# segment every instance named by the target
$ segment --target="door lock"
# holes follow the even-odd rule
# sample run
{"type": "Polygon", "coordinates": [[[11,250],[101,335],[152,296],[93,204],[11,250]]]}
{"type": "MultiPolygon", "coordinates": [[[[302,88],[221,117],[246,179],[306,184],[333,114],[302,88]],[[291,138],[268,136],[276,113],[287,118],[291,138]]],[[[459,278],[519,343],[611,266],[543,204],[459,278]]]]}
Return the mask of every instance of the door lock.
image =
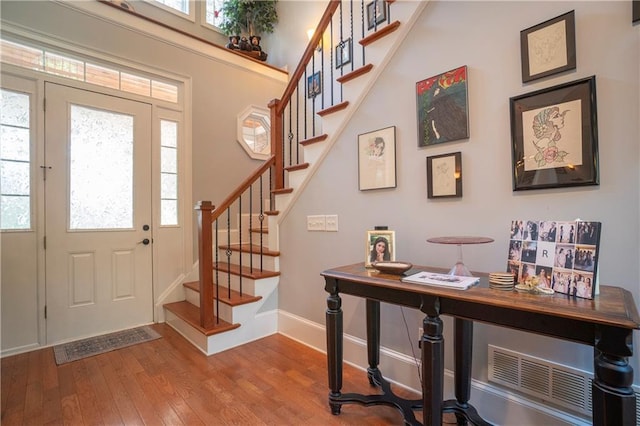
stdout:
{"type": "Polygon", "coordinates": [[[139,244],[141,244],[148,245],[150,243],[150,239],[146,238],[141,241],[137,243],[139,244]]]}

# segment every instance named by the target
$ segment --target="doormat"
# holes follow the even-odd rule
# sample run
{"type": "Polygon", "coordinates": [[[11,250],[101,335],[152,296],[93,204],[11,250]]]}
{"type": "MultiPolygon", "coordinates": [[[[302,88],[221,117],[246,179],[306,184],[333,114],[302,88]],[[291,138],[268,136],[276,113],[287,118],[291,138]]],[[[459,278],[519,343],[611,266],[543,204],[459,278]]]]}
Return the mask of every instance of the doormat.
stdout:
{"type": "Polygon", "coordinates": [[[144,326],[84,339],[64,344],[58,345],[53,347],[57,366],[59,365],[119,349],[141,343],[157,339],[163,337],[149,326],[144,326]]]}

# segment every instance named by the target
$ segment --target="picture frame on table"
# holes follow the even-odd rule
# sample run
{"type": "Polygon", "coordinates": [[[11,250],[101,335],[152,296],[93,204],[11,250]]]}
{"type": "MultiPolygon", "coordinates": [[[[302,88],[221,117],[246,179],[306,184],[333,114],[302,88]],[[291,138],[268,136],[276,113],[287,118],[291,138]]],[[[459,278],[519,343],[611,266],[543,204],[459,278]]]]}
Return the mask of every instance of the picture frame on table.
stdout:
{"type": "Polygon", "coordinates": [[[317,95],[321,94],[322,86],[321,72],[318,71],[311,75],[307,77],[307,97],[311,99],[316,97],[317,95]]]}
{"type": "Polygon", "coordinates": [[[596,76],[586,78],[566,83],[510,98],[513,191],[523,190],[593,185],[599,185],[598,132],[597,125],[596,76]]]}
{"type": "Polygon", "coordinates": [[[336,70],[351,62],[352,50],[352,38],[347,38],[336,45],[335,50],[336,70]]]}
{"type": "Polygon", "coordinates": [[[443,198],[462,197],[462,177],[461,152],[437,155],[427,157],[427,190],[429,199],[438,198],[443,198]]]}
{"type": "Polygon", "coordinates": [[[520,35],[521,53],[522,79],[524,83],[577,68],[576,66],[575,10],[566,13],[521,31],[520,35]]]}
{"type": "Polygon", "coordinates": [[[418,129],[418,147],[422,147],[469,138],[468,88],[467,79],[467,66],[461,66],[454,69],[417,82],[416,87],[416,105],[418,129]]]}
{"type": "Polygon", "coordinates": [[[377,189],[392,188],[396,187],[396,130],[395,126],[391,126],[385,128],[358,135],[358,174],[359,190],[363,191],[377,189]]]}
{"type": "Polygon", "coordinates": [[[384,0],[374,0],[366,5],[367,16],[368,30],[374,29],[380,24],[384,22],[387,18],[387,2],[384,0]]]}
{"type": "Polygon", "coordinates": [[[378,261],[378,252],[380,252],[382,261],[387,261],[391,262],[395,261],[395,231],[389,230],[369,230],[367,233],[367,237],[365,247],[365,267],[370,268],[374,262],[378,261]]]}

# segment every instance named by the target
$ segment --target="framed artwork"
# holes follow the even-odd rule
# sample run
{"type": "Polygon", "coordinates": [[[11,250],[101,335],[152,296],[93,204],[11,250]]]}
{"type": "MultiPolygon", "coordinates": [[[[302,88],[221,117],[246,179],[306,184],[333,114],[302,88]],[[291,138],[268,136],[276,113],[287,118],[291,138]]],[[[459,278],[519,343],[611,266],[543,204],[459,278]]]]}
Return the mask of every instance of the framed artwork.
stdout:
{"type": "Polygon", "coordinates": [[[601,227],[601,222],[584,221],[524,220],[512,220],[511,225],[507,266],[506,271],[514,274],[516,283],[523,283],[536,276],[538,285],[553,289],[554,293],[590,299],[598,292],[598,277],[597,273],[601,227]]]}
{"type": "Polygon", "coordinates": [[[428,198],[462,197],[462,182],[461,159],[461,152],[427,157],[427,178],[428,198]]]}
{"type": "Polygon", "coordinates": [[[640,0],[633,0],[632,3],[632,23],[635,23],[640,22],[640,0]]]}
{"type": "Polygon", "coordinates": [[[396,165],[395,142],[395,126],[385,128],[359,135],[358,136],[358,157],[359,189],[360,191],[375,189],[392,188],[396,188],[396,165]]]}
{"type": "Polygon", "coordinates": [[[345,65],[351,62],[352,50],[352,38],[347,38],[349,39],[344,40],[337,45],[335,49],[336,61],[336,68],[340,68],[345,65]]]}
{"type": "Polygon", "coordinates": [[[416,97],[418,132],[418,146],[422,147],[463,139],[469,137],[467,84],[467,66],[462,66],[453,70],[429,78],[416,83],[416,97]]]}
{"type": "Polygon", "coordinates": [[[523,82],[527,82],[576,68],[575,12],[571,11],[521,31],[520,37],[521,47],[522,77],[523,82]]]}
{"type": "Polygon", "coordinates": [[[312,75],[307,77],[307,94],[308,98],[314,98],[321,93],[321,84],[322,86],[321,72],[317,71],[312,75]]]}
{"type": "Polygon", "coordinates": [[[365,248],[365,267],[371,267],[373,262],[380,261],[395,261],[395,232],[388,230],[371,230],[367,232],[367,236],[365,248]]]}
{"type": "Polygon", "coordinates": [[[598,143],[595,76],[586,78],[510,98],[513,191],[522,190],[576,186],[599,185],[598,152],[598,143]]]}
{"type": "Polygon", "coordinates": [[[387,18],[387,5],[386,1],[382,0],[375,0],[367,4],[366,8],[367,14],[368,29],[371,30],[379,24],[383,23],[387,18]]]}

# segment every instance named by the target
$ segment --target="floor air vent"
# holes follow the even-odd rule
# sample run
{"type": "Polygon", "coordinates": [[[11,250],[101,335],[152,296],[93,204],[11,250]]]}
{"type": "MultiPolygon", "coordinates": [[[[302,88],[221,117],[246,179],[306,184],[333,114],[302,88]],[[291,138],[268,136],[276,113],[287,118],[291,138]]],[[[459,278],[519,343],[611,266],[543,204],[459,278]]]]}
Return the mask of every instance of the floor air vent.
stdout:
{"type": "Polygon", "coordinates": [[[591,380],[590,373],[565,366],[499,347],[489,345],[489,381],[494,382],[544,400],[556,405],[565,407],[582,414],[591,415],[591,380]]]}
{"type": "MultiPolygon", "coordinates": [[[[592,386],[593,376],[589,372],[572,368],[567,366],[495,346],[489,344],[488,369],[489,381],[508,387],[585,415],[591,416],[592,408],[592,386]]],[[[634,385],[633,388],[636,395],[636,424],[640,425],[640,388],[634,385]]]]}

